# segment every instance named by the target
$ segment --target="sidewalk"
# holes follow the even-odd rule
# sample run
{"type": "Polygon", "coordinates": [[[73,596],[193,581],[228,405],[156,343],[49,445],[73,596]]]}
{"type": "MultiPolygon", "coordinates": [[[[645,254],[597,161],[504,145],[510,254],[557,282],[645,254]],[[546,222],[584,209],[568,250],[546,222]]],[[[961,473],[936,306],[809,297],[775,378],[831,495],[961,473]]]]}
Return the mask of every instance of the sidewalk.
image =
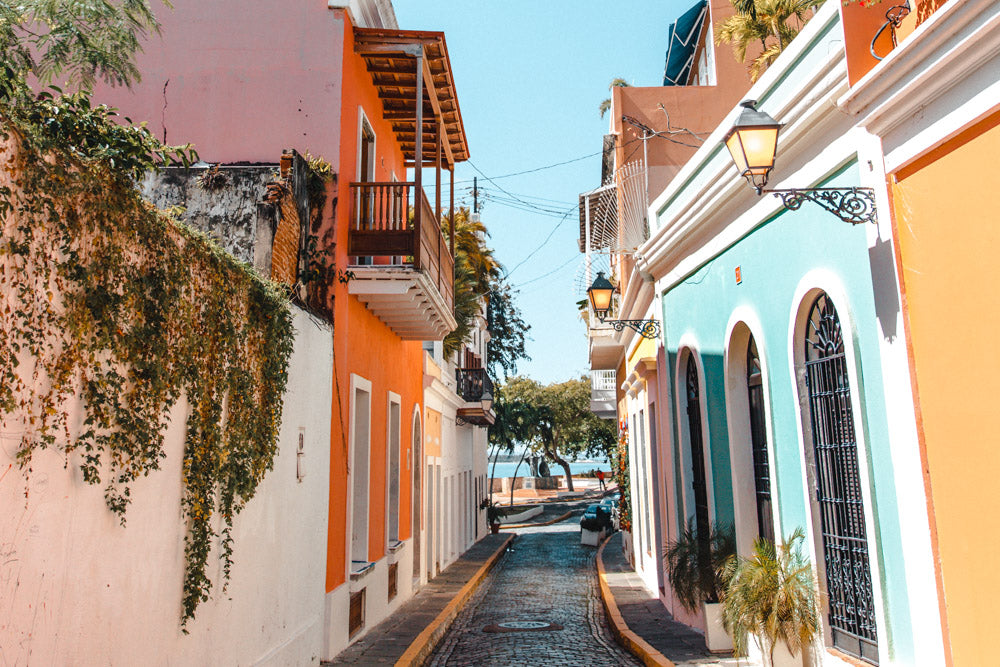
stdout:
{"type": "Polygon", "coordinates": [[[728,654],[712,654],[706,649],[703,635],[675,620],[657,598],[648,591],[623,554],[621,533],[617,532],[608,538],[598,552],[597,559],[601,593],[611,628],[619,642],[648,665],[736,665],[737,661],[728,654]]]}
{"type": "Polygon", "coordinates": [[[512,533],[487,534],[380,624],[325,665],[373,665],[388,664],[419,665],[431,653],[458,613],[489,571],[504,553],[514,537],[512,533]]]}

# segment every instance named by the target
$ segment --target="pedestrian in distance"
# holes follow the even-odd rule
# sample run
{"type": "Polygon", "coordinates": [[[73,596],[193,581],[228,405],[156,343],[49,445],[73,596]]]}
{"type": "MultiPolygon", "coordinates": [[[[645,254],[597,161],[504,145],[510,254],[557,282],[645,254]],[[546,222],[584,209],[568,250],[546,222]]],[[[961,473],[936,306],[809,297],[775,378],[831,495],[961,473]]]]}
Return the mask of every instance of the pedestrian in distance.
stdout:
{"type": "Polygon", "coordinates": [[[595,473],[599,482],[601,490],[604,491],[606,490],[605,480],[605,476],[603,471],[599,470],[595,473]]]}

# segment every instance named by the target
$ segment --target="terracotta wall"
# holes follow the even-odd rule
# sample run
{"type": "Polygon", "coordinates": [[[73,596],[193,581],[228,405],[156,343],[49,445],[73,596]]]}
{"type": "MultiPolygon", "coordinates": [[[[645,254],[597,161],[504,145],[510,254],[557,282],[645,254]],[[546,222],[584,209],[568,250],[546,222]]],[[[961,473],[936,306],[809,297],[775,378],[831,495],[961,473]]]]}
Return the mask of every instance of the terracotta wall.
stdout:
{"type": "MultiPolygon", "coordinates": [[[[355,297],[348,294],[348,286],[338,281],[334,286],[335,397],[333,407],[329,536],[327,590],[331,591],[345,581],[348,543],[347,520],[350,486],[347,469],[351,402],[350,379],[352,372],[372,382],[371,439],[369,505],[369,559],[374,561],[384,557],[386,540],[386,446],[388,391],[401,396],[400,508],[399,515],[400,539],[409,539],[411,532],[412,476],[405,463],[412,460],[412,417],[415,407],[422,407],[423,350],[419,341],[402,341],[355,297]]],[[[407,177],[402,154],[389,125],[382,117],[382,107],[363,60],[355,54],[349,18],[338,10],[345,23],[343,84],[340,128],[339,177],[331,193],[336,201],[332,231],[336,266],[348,267],[347,245],[350,210],[350,182],[356,180],[360,114],[362,109],[376,135],[375,179],[388,181],[393,173],[402,181],[407,177]]]]}
{"type": "Polygon", "coordinates": [[[927,484],[931,495],[932,526],[935,522],[940,578],[954,665],[990,664],[996,658],[990,622],[992,602],[999,592],[992,555],[1000,551],[1000,522],[994,488],[1000,467],[1000,412],[996,408],[1000,387],[1000,353],[989,337],[1000,325],[1000,313],[993,281],[1000,235],[994,195],[999,185],[993,166],[1000,150],[1000,111],[893,176],[892,193],[912,365],[927,484]]]}

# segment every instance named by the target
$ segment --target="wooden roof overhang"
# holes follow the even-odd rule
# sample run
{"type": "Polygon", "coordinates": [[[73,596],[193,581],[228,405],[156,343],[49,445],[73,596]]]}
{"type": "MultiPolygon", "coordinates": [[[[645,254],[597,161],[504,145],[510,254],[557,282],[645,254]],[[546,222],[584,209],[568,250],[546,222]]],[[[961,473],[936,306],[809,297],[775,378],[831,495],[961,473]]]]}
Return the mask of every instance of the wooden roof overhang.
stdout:
{"type": "Polygon", "coordinates": [[[363,58],[382,103],[384,116],[391,124],[406,160],[412,164],[416,163],[418,121],[421,126],[421,161],[424,165],[437,163],[437,127],[440,122],[444,139],[441,145],[442,161],[450,167],[469,158],[469,152],[444,35],[440,32],[354,28],[354,50],[363,58]],[[422,104],[418,111],[417,89],[422,91],[422,104]],[[418,82],[417,70],[419,62],[421,77],[418,82]]]}

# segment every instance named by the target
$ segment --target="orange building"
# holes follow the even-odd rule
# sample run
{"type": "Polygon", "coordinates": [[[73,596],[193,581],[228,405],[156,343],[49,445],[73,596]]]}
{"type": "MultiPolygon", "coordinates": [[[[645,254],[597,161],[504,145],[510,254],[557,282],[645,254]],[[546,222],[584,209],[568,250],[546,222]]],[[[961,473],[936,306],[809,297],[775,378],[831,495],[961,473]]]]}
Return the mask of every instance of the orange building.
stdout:
{"type": "Polygon", "coordinates": [[[328,161],[332,175],[324,189],[296,182],[294,198],[308,201],[310,212],[301,222],[296,294],[333,321],[334,370],[331,421],[329,503],[324,618],[315,620],[323,628],[323,659],[334,656],[409,598],[421,581],[421,543],[425,489],[421,479],[424,429],[424,341],[439,341],[454,328],[453,249],[439,221],[451,218],[452,201],[442,201],[442,172],[453,176],[454,164],[469,157],[444,34],[399,30],[391,4],[376,0],[281,2],[274,0],[223,0],[208,4],[179,0],[159,17],[163,35],[150,41],[137,64],[144,78],[130,90],[101,88],[95,97],[134,118],[149,119],[152,133],[170,142],[194,142],[202,159],[212,164],[271,163],[287,148],[328,161]],[[424,183],[424,171],[435,174],[432,182],[424,183]]]}
{"type": "Polygon", "coordinates": [[[993,488],[1000,469],[1000,415],[994,406],[1000,390],[1000,357],[987,336],[996,323],[993,250],[1000,241],[993,196],[1000,183],[994,165],[1000,146],[1000,8],[996,2],[917,0],[909,13],[883,5],[867,8],[852,4],[843,9],[851,89],[843,104],[880,143],[888,189],[903,319],[917,419],[916,428],[928,508],[946,660],[952,665],[983,665],[996,661],[987,620],[998,589],[991,556],[1000,548],[1000,525],[993,488]]]}

